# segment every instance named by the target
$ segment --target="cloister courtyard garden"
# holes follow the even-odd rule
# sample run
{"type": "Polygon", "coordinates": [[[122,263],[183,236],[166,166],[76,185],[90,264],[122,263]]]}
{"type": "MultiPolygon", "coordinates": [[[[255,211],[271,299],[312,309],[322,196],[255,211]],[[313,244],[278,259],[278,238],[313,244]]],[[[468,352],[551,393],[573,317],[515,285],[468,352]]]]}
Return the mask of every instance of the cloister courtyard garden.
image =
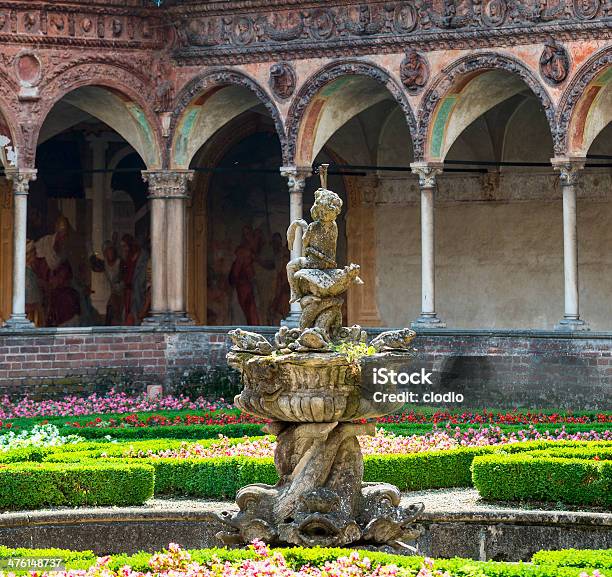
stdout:
{"type": "MultiPolygon", "coordinates": [[[[583,543],[606,544],[612,505],[612,412],[457,410],[409,407],[377,420],[375,435],[358,437],[364,456],[364,480],[394,484],[401,489],[403,502],[425,501],[428,516],[421,520],[431,538],[422,544],[442,554],[434,559],[373,550],[309,548],[272,549],[257,539],[249,548],[219,548],[214,539],[214,510],[229,508],[239,489],[250,483],[276,483],[278,478],[273,459],[276,437],[262,433],[263,421],[239,411],[228,401],[180,394],[152,397],[140,393],[112,390],[106,393],[44,401],[2,399],[0,406],[0,543],[0,561],[4,573],[35,571],[38,575],[53,570],[56,562],[70,575],[125,577],[147,574],[169,576],[346,576],[561,577],[603,576],[612,571],[612,549],[595,548],[550,550],[531,540],[537,533],[542,545],[564,542],[563,533],[584,529],[583,543]],[[506,533],[497,554],[460,556],[461,550],[470,551],[470,513],[472,523],[480,521],[477,533],[487,532],[485,516],[497,516],[496,524],[510,523],[517,534],[506,533]],[[431,535],[435,525],[446,522],[453,541],[437,545],[431,535]],[[531,525],[549,525],[547,532],[535,533],[531,525]],[[48,545],[32,550],[26,544],[44,541],[48,545]],[[463,521],[463,531],[452,527],[455,520],[463,521]],[[563,525],[554,536],[554,524],[563,525]]],[[[226,378],[222,386],[229,397],[236,384],[226,378]]]]}

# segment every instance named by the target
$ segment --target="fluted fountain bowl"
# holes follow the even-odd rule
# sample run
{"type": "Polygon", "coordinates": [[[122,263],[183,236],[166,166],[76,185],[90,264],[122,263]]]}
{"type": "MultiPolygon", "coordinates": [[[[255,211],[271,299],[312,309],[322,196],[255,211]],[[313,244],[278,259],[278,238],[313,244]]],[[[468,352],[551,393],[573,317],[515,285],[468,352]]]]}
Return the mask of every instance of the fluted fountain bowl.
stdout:
{"type": "MultiPolygon", "coordinates": [[[[311,353],[307,355],[296,353],[272,355],[259,355],[243,352],[229,352],[228,363],[241,372],[245,389],[234,400],[236,407],[245,412],[259,417],[276,421],[304,423],[327,423],[351,421],[382,416],[400,409],[403,403],[374,403],[367,392],[369,388],[365,382],[362,362],[350,361],[343,355],[336,353],[311,353]]],[[[369,363],[375,362],[378,355],[368,357],[369,363]]]]}

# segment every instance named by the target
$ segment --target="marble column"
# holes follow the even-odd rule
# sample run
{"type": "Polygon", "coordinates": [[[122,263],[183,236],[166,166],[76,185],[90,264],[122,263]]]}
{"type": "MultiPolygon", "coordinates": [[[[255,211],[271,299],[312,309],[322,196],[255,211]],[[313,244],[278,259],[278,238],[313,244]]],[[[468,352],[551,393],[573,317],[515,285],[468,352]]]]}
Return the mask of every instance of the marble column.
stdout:
{"type": "Polygon", "coordinates": [[[559,171],[563,200],[563,226],[564,248],[564,315],[554,330],[569,331],[580,331],[589,330],[587,323],[580,318],[579,299],[579,280],[578,267],[576,190],[580,174],[584,168],[585,158],[553,158],[551,162],[554,169],[559,171]]]}
{"type": "Polygon", "coordinates": [[[27,319],[25,311],[26,297],[26,253],[27,231],[27,200],[30,182],[36,180],[36,169],[5,169],[6,178],[12,181],[12,186],[14,198],[14,222],[13,245],[13,281],[12,304],[12,313],[5,326],[11,329],[31,329],[35,326],[27,319]]]}
{"type": "MultiPolygon", "coordinates": [[[[296,220],[303,218],[303,193],[305,188],[306,180],[312,173],[311,168],[285,166],[281,168],[281,175],[288,179],[288,184],[290,203],[290,211],[289,224],[296,220]]],[[[299,326],[301,312],[301,308],[299,303],[292,303],[288,317],[282,321],[282,324],[291,327],[299,326]]],[[[302,239],[300,235],[296,235],[295,241],[293,247],[290,247],[292,260],[302,256],[302,239]]]]}
{"type": "Polygon", "coordinates": [[[418,176],[421,196],[421,245],[422,261],[421,294],[422,298],[421,315],[411,324],[415,328],[442,328],[446,326],[438,317],[435,311],[435,204],[436,176],[442,172],[442,165],[423,162],[416,162],[411,164],[412,172],[418,176]]]}
{"type": "Polygon", "coordinates": [[[187,324],[191,322],[186,312],[186,203],[189,197],[188,185],[195,173],[189,170],[154,170],[142,172],[143,178],[148,184],[151,216],[152,298],[151,314],[146,322],[154,324],[187,324]]]}
{"type": "MultiPolygon", "coordinates": [[[[91,246],[92,252],[103,258],[103,243],[111,238],[105,238],[106,220],[105,208],[107,176],[104,172],[93,172],[91,180],[91,186],[87,193],[87,197],[91,200],[92,214],[91,246]]],[[[108,299],[110,295],[110,287],[104,274],[92,274],[91,285],[93,293],[91,296],[92,304],[100,314],[105,315],[108,299]]],[[[108,139],[91,135],[88,139],[92,155],[92,165],[94,169],[101,169],[106,168],[106,155],[108,147],[108,139]]]]}

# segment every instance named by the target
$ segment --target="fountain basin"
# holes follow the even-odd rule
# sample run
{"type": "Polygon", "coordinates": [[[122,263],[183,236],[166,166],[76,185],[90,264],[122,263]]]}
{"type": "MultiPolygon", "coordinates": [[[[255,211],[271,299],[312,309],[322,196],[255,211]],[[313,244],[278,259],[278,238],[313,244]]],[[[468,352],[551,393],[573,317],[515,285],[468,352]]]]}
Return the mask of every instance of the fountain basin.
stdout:
{"type": "MultiPolygon", "coordinates": [[[[343,355],[336,353],[310,353],[306,355],[300,353],[261,355],[244,352],[231,352],[228,356],[229,365],[241,372],[245,386],[241,394],[235,397],[234,404],[241,410],[259,417],[276,421],[299,423],[324,423],[345,422],[382,416],[401,408],[404,403],[376,403],[371,400],[371,379],[366,378],[364,366],[388,361],[389,354],[384,353],[368,356],[366,361],[350,361],[343,355]]],[[[410,359],[409,355],[404,355],[405,361],[410,359]]]]}

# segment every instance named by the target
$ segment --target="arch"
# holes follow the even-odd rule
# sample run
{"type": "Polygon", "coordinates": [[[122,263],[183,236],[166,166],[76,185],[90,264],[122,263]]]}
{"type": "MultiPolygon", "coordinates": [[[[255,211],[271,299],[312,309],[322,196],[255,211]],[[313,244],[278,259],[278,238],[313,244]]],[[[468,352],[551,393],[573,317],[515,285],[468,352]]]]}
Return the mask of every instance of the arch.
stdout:
{"type": "Polygon", "coordinates": [[[266,90],[262,88],[258,82],[246,74],[233,70],[221,69],[211,71],[192,79],[182,90],[176,98],[170,131],[172,144],[170,151],[169,165],[173,168],[188,168],[197,151],[221,128],[238,115],[258,105],[263,105],[273,120],[280,141],[284,159],[286,151],[286,141],[284,124],[280,113],[266,90]]]}
{"type": "Polygon", "coordinates": [[[558,126],[558,143],[559,153],[575,156],[586,156],[591,145],[600,132],[612,121],[612,47],[608,47],[594,54],[577,72],[568,87],[561,100],[559,107],[558,126]]]}
{"type": "Polygon", "coordinates": [[[292,164],[303,166],[310,165],[327,140],[344,124],[351,118],[390,95],[401,107],[413,140],[416,133],[416,121],[405,92],[387,72],[375,64],[361,60],[328,64],[310,77],[301,88],[291,105],[288,116],[287,127],[288,153],[292,164]],[[329,108],[324,105],[332,101],[331,97],[343,84],[346,89],[346,82],[352,82],[360,93],[358,98],[353,91],[350,107],[344,106],[339,100],[334,101],[338,106],[329,108]],[[330,118],[324,130],[319,130],[327,108],[335,118],[330,118]]]}
{"type": "Polygon", "coordinates": [[[95,117],[105,123],[123,137],[139,154],[149,169],[161,168],[161,158],[159,140],[159,123],[148,102],[152,101],[152,90],[148,78],[124,66],[94,61],[80,64],[56,72],[55,76],[41,87],[41,98],[38,105],[34,107],[34,114],[40,119],[32,131],[27,143],[26,160],[30,166],[34,165],[36,150],[43,124],[57,103],[64,101],[95,117]]]}
{"type": "Polygon", "coordinates": [[[555,136],[555,108],[547,91],[530,69],[518,60],[509,56],[488,52],[461,58],[442,70],[424,96],[419,114],[419,129],[415,150],[423,154],[425,160],[442,161],[452,145],[465,128],[480,116],[498,104],[528,87],[542,105],[547,118],[551,134],[555,136]]]}
{"type": "Polygon", "coordinates": [[[19,90],[17,84],[2,70],[0,70],[0,137],[4,137],[2,147],[4,148],[0,154],[0,166],[6,168],[12,166],[16,166],[18,162],[18,156],[17,152],[23,148],[22,132],[16,129],[20,124],[17,119],[19,108],[15,97],[19,90]]]}

